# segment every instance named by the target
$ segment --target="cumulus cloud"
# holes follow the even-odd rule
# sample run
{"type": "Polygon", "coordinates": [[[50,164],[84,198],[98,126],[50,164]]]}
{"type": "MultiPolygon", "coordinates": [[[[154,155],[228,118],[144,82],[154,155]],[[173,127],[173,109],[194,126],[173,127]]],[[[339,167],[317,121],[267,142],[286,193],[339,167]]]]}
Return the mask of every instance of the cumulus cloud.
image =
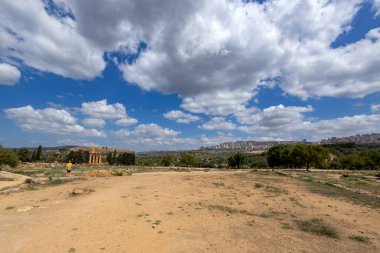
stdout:
{"type": "Polygon", "coordinates": [[[182,123],[187,124],[196,121],[200,120],[200,117],[190,114],[184,112],[179,110],[172,110],[162,115],[166,118],[171,120],[175,120],[178,123],[182,123]]]}
{"type": "Polygon", "coordinates": [[[82,122],[85,125],[91,127],[99,128],[103,128],[105,126],[106,122],[104,120],[100,119],[90,118],[85,118],[87,119],[83,119],[82,122]]]}
{"type": "Polygon", "coordinates": [[[76,21],[72,19],[68,16],[64,17],[57,17],[57,15],[49,15],[46,10],[43,1],[35,0],[16,1],[9,0],[0,2],[0,59],[8,61],[16,59],[29,66],[39,70],[54,73],[66,77],[70,77],[76,79],[92,79],[97,76],[99,76],[105,67],[105,62],[103,59],[103,50],[87,39],[78,32],[76,21]]]}
{"type": "Polygon", "coordinates": [[[84,114],[89,116],[93,118],[102,119],[122,119],[126,117],[126,110],[124,105],[119,103],[112,104],[108,104],[106,99],[98,101],[82,103],[80,111],[84,114]]]}
{"type": "Polygon", "coordinates": [[[168,128],[164,128],[154,123],[150,124],[142,124],[137,126],[132,130],[122,129],[114,132],[113,135],[120,138],[126,138],[125,143],[134,148],[138,150],[166,150],[187,149],[196,147],[195,141],[191,138],[182,138],[177,136],[182,133],[168,128]]]}
{"type": "MultiPolygon", "coordinates": [[[[103,53],[114,52],[135,56],[136,60],[120,62],[119,66],[125,80],[147,90],[154,90],[166,93],[178,93],[183,100],[182,108],[189,111],[224,116],[235,112],[250,101],[260,85],[273,86],[273,79],[285,93],[305,99],[312,97],[360,97],[380,91],[379,77],[380,55],[379,27],[369,31],[365,37],[353,43],[335,48],[330,47],[339,36],[350,31],[353,18],[366,0],[341,0],[333,1],[295,0],[290,2],[286,0],[270,1],[211,0],[198,3],[188,0],[181,1],[171,0],[163,2],[120,0],[109,1],[106,5],[102,0],[64,1],[60,0],[50,1],[8,1],[1,2],[0,21],[0,59],[7,62],[16,59],[27,65],[37,69],[76,79],[89,79],[100,76],[105,67],[103,53]]],[[[380,4],[378,0],[371,0],[374,10],[378,12],[380,4]]]]}
{"type": "Polygon", "coordinates": [[[309,120],[305,118],[304,114],[313,110],[312,106],[302,107],[298,107],[292,106],[286,107],[282,105],[269,107],[263,110],[257,110],[247,118],[237,118],[246,123],[249,121],[249,125],[240,126],[238,129],[255,137],[260,137],[265,136],[270,139],[272,138],[289,139],[300,139],[307,138],[313,140],[317,140],[334,136],[345,136],[353,134],[361,134],[378,131],[378,125],[380,122],[380,114],[364,115],[357,115],[325,120],[309,120]]]}
{"type": "Polygon", "coordinates": [[[15,67],[6,63],[0,63],[0,84],[7,85],[13,85],[18,82],[19,78],[20,80],[21,75],[20,71],[15,67]]]}
{"type": "Polygon", "coordinates": [[[115,124],[121,126],[129,126],[137,123],[138,121],[138,120],[133,118],[127,117],[128,118],[123,118],[115,121],[115,124]]]}
{"type": "Polygon", "coordinates": [[[52,134],[65,135],[76,135],[98,137],[106,137],[105,132],[94,129],[87,129],[82,126],[77,124],[75,118],[68,112],[66,110],[50,108],[40,109],[35,109],[29,105],[28,106],[16,108],[4,109],[5,115],[8,118],[13,120],[24,130],[34,132],[39,132],[52,134]]]}
{"type": "Polygon", "coordinates": [[[206,130],[219,130],[228,131],[233,130],[237,127],[236,124],[232,123],[231,121],[227,121],[225,118],[221,117],[214,117],[214,118],[198,127],[199,129],[206,130]]]}
{"type": "Polygon", "coordinates": [[[371,110],[373,113],[380,112],[380,104],[372,104],[370,108],[371,108],[371,110]]]}

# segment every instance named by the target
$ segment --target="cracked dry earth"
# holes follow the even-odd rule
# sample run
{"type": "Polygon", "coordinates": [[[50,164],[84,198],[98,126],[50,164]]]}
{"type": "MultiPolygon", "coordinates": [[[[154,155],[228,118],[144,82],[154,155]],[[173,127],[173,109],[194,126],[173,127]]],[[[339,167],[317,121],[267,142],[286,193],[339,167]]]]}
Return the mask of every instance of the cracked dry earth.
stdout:
{"type": "Polygon", "coordinates": [[[304,183],[291,178],[283,177],[272,174],[265,175],[251,172],[163,172],[136,174],[120,177],[95,178],[47,188],[40,190],[0,195],[0,253],[21,252],[229,252],[379,252],[380,242],[380,213],[378,209],[358,205],[342,199],[318,195],[310,192],[304,183]],[[302,231],[297,226],[296,220],[309,220],[315,218],[321,219],[328,225],[336,229],[340,239],[332,238],[302,231]],[[367,243],[349,239],[353,235],[361,235],[370,239],[367,243]],[[76,196],[69,196],[73,189],[86,189],[76,196]]]}

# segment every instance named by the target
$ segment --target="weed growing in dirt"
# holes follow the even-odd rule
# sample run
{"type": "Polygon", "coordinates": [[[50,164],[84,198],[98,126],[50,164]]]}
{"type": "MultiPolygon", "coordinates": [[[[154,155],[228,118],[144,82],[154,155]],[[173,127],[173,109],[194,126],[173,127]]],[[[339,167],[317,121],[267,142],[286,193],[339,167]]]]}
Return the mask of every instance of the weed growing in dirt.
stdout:
{"type": "Polygon", "coordinates": [[[316,219],[306,220],[296,220],[295,222],[300,230],[304,231],[305,232],[321,235],[337,239],[339,239],[339,237],[338,233],[335,228],[334,228],[327,224],[321,219],[318,219],[314,218],[316,219]]]}
{"type": "Polygon", "coordinates": [[[222,182],[215,182],[211,184],[215,185],[217,187],[221,187],[226,185],[222,182]]]}
{"type": "Polygon", "coordinates": [[[155,225],[160,225],[161,224],[161,220],[156,220],[156,221],[152,223],[155,225]]]}
{"type": "Polygon", "coordinates": [[[277,194],[288,194],[288,191],[287,190],[276,187],[271,186],[267,186],[265,190],[267,192],[277,194]]]}
{"type": "Polygon", "coordinates": [[[254,184],[255,188],[262,188],[263,186],[264,185],[260,183],[256,183],[254,184]]]}
{"type": "Polygon", "coordinates": [[[168,215],[173,215],[173,211],[172,213],[171,211],[166,214],[168,215]]]}
{"type": "Polygon", "coordinates": [[[350,236],[349,239],[355,240],[360,242],[369,243],[370,241],[368,237],[359,235],[352,235],[354,236],[350,236]]]}
{"type": "Polygon", "coordinates": [[[76,251],[76,249],[75,248],[71,248],[67,251],[70,253],[75,253],[76,251]]]}
{"type": "Polygon", "coordinates": [[[218,205],[212,205],[208,206],[210,209],[214,209],[224,212],[230,213],[231,214],[239,212],[237,211],[239,210],[230,207],[218,205]]]}
{"type": "Polygon", "coordinates": [[[8,206],[4,209],[7,210],[11,210],[15,208],[15,206],[8,206]]]}

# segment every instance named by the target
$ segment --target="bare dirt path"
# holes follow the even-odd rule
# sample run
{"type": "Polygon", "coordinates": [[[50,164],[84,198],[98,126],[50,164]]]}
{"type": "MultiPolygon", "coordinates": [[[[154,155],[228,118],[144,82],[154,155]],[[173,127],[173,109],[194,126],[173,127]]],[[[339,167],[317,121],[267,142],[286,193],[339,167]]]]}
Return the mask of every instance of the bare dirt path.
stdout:
{"type": "Polygon", "coordinates": [[[262,175],[251,173],[217,172],[196,172],[184,173],[175,172],[171,173],[147,173],[121,177],[98,178],[51,187],[36,191],[28,191],[0,196],[0,253],[19,252],[379,252],[380,242],[380,214],[379,210],[361,206],[342,200],[310,193],[303,184],[295,179],[271,175],[262,175]],[[297,226],[295,220],[307,220],[315,218],[321,219],[338,231],[339,239],[303,232],[297,226]],[[351,235],[362,235],[368,237],[371,242],[365,243],[349,239],[351,235]],[[83,193],[77,196],[70,196],[73,188],[84,189],[83,193]]]}
{"type": "Polygon", "coordinates": [[[9,181],[7,180],[0,180],[0,190],[7,187],[10,187],[19,185],[25,182],[26,179],[31,178],[29,177],[24,175],[16,174],[10,172],[4,171],[0,171],[0,178],[3,179],[9,179],[9,181]]]}

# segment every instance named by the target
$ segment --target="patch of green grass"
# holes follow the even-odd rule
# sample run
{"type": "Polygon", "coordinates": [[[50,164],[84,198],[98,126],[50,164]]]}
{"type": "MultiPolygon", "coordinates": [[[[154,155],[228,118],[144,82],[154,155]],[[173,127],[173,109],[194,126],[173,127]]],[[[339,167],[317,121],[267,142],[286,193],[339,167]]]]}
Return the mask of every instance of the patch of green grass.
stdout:
{"type": "Polygon", "coordinates": [[[11,210],[15,208],[15,206],[8,206],[4,209],[7,210],[11,210]]]}
{"type": "Polygon", "coordinates": [[[56,168],[52,169],[47,170],[49,171],[44,171],[45,176],[48,177],[53,177],[51,178],[58,177],[64,177],[66,172],[61,168],[56,168]]]}
{"type": "Polygon", "coordinates": [[[330,197],[340,197],[359,205],[363,205],[368,206],[374,208],[380,208],[380,203],[379,199],[375,196],[373,196],[365,194],[358,192],[354,192],[347,189],[345,189],[322,183],[314,182],[307,182],[306,185],[310,192],[330,197]]]}
{"type": "Polygon", "coordinates": [[[262,188],[263,186],[263,184],[259,183],[255,183],[254,186],[256,188],[262,188]]]}
{"type": "Polygon", "coordinates": [[[354,240],[361,242],[368,243],[370,242],[370,241],[368,237],[359,235],[353,235],[348,238],[354,240]]]}
{"type": "Polygon", "coordinates": [[[14,181],[14,179],[10,178],[0,177],[0,181],[14,181]]]}
{"type": "Polygon", "coordinates": [[[300,180],[304,181],[311,182],[315,181],[315,179],[312,175],[308,174],[300,174],[299,177],[300,180]]]}
{"type": "Polygon", "coordinates": [[[277,194],[288,194],[288,191],[287,190],[276,187],[271,186],[267,186],[265,190],[267,192],[277,194]]]}
{"type": "Polygon", "coordinates": [[[338,233],[335,228],[334,228],[327,224],[321,219],[312,219],[310,220],[296,220],[295,222],[300,230],[306,232],[329,237],[336,239],[340,239],[338,233]]]}
{"type": "Polygon", "coordinates": [[[294,228],[288,223],[282,223],[282,228],[288,230],[290,230],[294,228]]]}
{"type": "Polygon", "coordinates": [[[71,248],[67,251],[70,253],[75,253],[76,251],[76,249],[72,247],[73,248],[71,248]]]}

